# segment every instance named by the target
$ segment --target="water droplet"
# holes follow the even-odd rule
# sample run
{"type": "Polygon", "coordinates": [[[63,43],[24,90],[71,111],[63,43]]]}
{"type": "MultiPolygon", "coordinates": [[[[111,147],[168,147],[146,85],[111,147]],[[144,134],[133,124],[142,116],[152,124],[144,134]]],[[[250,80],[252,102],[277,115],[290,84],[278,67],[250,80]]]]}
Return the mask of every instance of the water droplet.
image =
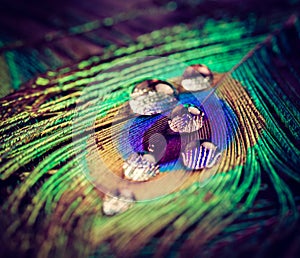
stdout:
{"type": "Polygon", "coordinates": [[[146,80],[136,85],[133,91],[130,96],[131,98],[129,104],[133,112],[138,114],[145,115],[152,115],[161,113],[170,109],[177,104],[176,91],[174,87],[170,84],[166,82],[158,80],[146,80]]]}
{"type": "Polygon", "coordinates": [[[183,133],[188,133],[196,131],[200,129],[203,125],[203,121],[204,113],[200,108],[195,106],[191,104],[187,104],[183,105],[180,104],[173,109],[170,115],[170,120],[168,121],[170,129],[174,132],[183,133]]]}
{"type": "Polygon", "coordinates": [[[128,189],[117,189],[115,194],[113,195],[105,195],[105,196],[103,200],[102,211],[104,215],[111,216],[121,213],[126,211],[133,206],[135,199],[134,194],[128,189]]]}
{"type": "Polygon", "coordinates": [[[145,153],[134,153],[125,161],[123,165],[124,175],[125,178],[134,181],[146,181],[153,177],[155,177],[158,173],[159,175],[159,167],[156,163],[155,157],[153,155],[145,153]]]}
{"type": "Polygon", "coordinates": [[[192,141],[186,146],[184,151],[182,153],[182,158],[184,165],[188,168],[193,170],[197,170],[205,168],[210,168],[216,164],[221,154],[221,153],[217,151],[217,147],[213,143],[209,142],[206,141],[201,143],[200,141],[192,141]]]}
{"type": "Polygon", "coordinates": [[[211,87],[211,85],[213,81],[213,75],[209,68],[205,65],[197,64],[198,65],[193,65],[186,68],[183,74],[181,83],[184,88],[185,89],[189,91],[199,91],[204,90],[211,87]]]}

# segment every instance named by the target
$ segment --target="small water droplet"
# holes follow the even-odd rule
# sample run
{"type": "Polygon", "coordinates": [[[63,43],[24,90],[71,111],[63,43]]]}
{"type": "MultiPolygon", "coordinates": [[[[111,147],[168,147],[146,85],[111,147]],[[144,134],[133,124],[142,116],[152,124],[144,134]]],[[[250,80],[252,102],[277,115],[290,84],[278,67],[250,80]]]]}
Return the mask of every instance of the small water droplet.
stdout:
{"type": "Polygon", "coordinates": [[[177,104],[176,91],[174,87],[170,84],[166,82],[158,80],[146,80],[136,85],[133,91],[130,96],[131,98],[129,104],[133,112],[138,114],[145,115],[152,115],[161,113],[170,109],[177,104]]]}
{"type": "Polygon", "coordinates": [[[183,74],[181,83],[184,89],[188,90],[189,91],[199,91],[204,90],[211,87],[212,81],[213,83],[213,74],[207,66],[199,64],[195,65],[193,65],[186,68],[183,74]]]}
{"type": "Polygon", "coordinates": [[[170,115],[170,120],[168,121],[170,129],[174,132],[183,133],[188,133],[196,131],[200,129],[203,125],[203,121],[204,113],[200,108],[195,106],[191,104],[187,104],[183,105],[180,104],[173,109],[170,115]]]}
{"type": "Polygon", "coordinates": [[[103,214],[107,216],[112,216],[126,211],[133,206],[135,200],[135,196],[134,195],[129,189],[117,189],[115,194],[113,195],[105,195],[104,200],[103,198],[102,210],[103,214]]]}
{"type": "Polygon", "coordinates": [[[197,170],[205,168],[210,168],[216,164],[221,154],[217,150],[217,145],[216,147],[213,143],[206,141],[201,143],[201,141],[192,141],[186,146],[184,151],[182,153],[182,159],[184,164],[188,169],[197,170]]]}
{"type": "Polygon", "coordinates": [[[133,181],[146,181],[153,177],[155,177],[158,173],[159,175],[159,167],[156,163],[155,157],[153,155],[146,153],[134,153],[129,156],[129,157],[124,163],[123,165],[124,175],[125,178],[133,181]]]}

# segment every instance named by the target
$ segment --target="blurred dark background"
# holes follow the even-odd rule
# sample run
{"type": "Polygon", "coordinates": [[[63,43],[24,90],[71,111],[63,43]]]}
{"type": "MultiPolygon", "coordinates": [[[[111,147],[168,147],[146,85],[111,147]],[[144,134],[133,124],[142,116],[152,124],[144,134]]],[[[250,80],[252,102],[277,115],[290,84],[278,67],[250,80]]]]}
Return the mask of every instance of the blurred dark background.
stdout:
{"type": "Polygon", "coordinates": [[[0,96],[6,95],[13,89],[18,89],[20,85],[41,73],[69,65],[94,55],[101,55],[103,51],[112,45],[121,46],[128,46],[135,43],[138,36],[163,28],[183,23],[200,25],[209,19],[220,20],[243,20],[247,26],[251,26],[251,33],[267,33],[288,18],[291,14],[298,14],[300,9],[300,2],[296,0],[281,1],[277,0],[246,0],[242,1],[236,0],[180,0],[176,1],[162,0],[141,0],[119,1],[97,0],[82,1],[78,0],[54,0],[50,1],[24,0],[1,0],[0,5],[0,66],[1,70],[0,79],[0,96]]]}

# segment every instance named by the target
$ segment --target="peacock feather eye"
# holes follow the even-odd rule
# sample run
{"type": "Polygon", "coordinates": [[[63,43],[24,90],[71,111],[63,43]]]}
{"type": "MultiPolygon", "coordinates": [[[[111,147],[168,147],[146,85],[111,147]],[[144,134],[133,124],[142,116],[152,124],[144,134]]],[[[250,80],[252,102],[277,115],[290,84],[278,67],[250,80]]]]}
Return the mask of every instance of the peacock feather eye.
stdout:
{"type": "Polygon", "coordinates": [[[206,66],[201,64],[195,64],[197,65],[193,65],[186,68],[183,74],[181,84],[183,87],[185,89],[192,92],[195,91],[199,91],[207,89],[211,87],[213,80],[213,74],[210,69],[206,66]]]}
{"type": "Polygon", "coordinates": [[[176,94],[176,90],[171,84],[164,81],[154,79],[152,80],[146,80],[136,85],[133,90],[130,96],[129,104],[133,112],[137,114],[144,115],[153,115],[161,113],[168,110],[176,105],[177,101],[176,94]]]}

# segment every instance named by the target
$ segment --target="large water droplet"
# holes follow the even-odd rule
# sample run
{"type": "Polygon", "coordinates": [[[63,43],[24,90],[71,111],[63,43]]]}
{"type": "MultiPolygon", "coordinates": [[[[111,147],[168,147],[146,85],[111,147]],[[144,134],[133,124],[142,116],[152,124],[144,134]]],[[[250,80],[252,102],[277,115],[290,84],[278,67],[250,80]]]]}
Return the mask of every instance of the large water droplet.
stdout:
{"type": "Polygon", "coordinates": [[[155,157],[153,155],[145,153],[134,153],[129,156],[129,157],[124,163],[123,165],[124,175],[125,178],[133,181],[146,181],[153,177],[155,177],[158,173],[159,175],[159,167],[156,163],[155,157]]]}
{"type": "Polygon", "coordinates": [[[213,81],[213,75],[209,68],[205,65],[197,64],[198,65],[194,65],[187,67],[183,74],[181,83],[184,88],[185,89],[189,91],[199,91],[204,90],[210,88],[213,81]]]}
{"type": "Polygon", "coordinates": [[[176,91],[174,87],[170,84],[166,82],[158,80],[146,80],[136,85],[133,91],[130,96],[131,98],[129,104],[133,112],[138,114],[145,115],[152,115],[161,113],[170,109],[177,104],[176,91]]]}
{"type": "Polygon", "coordinates": [[[203,142],[199,141],[193,141],[188,144],[185,148],[185,149],[182,153],[182,157],[183,163],[188,169],[197,170],[205,168],[210,168],[216,164],[221,154],[221,153],[217,151],[217,146],[216,146],[212,143],[207,141],[203,142]]]}
{"type": "Polygon", "coordinates": [[[168,121],[170,129],[174,132],[183,133],[188,133],[196,131],[200,129],[203,125],[203,121],[204,113],[200,108],[193,105],[189,104],[182,105],[180,104],[173,109],[170,115],[170,120],[168,121]]]}

